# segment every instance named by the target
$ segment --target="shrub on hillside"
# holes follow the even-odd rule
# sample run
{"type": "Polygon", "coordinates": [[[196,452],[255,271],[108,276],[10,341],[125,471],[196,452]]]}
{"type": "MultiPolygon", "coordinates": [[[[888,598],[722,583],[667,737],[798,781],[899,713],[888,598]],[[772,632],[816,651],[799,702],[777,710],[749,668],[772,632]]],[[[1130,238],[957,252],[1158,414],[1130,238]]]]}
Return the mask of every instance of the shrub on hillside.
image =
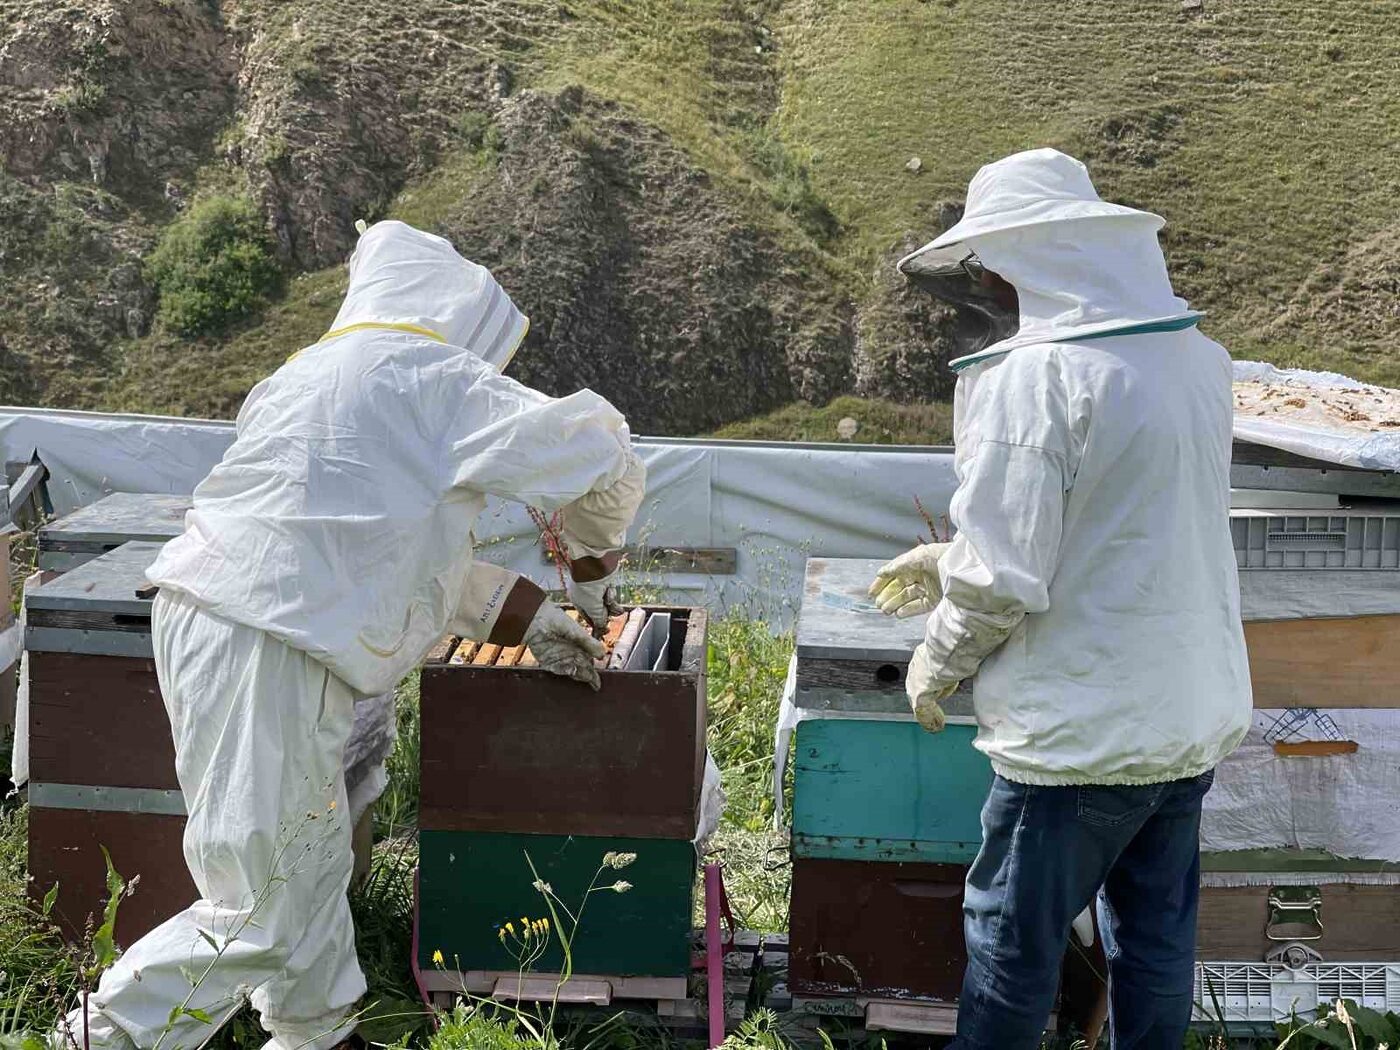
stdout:
{"type": "Polygon", "coordinates": [[[159,319],[168,327],[187,336],[218,332],[262,305],[275,288],[280,277],[260,215],[249,200],[219,196],[200,201],[167,228],[148,262],[148,272],[159,293],[159,319]]]}

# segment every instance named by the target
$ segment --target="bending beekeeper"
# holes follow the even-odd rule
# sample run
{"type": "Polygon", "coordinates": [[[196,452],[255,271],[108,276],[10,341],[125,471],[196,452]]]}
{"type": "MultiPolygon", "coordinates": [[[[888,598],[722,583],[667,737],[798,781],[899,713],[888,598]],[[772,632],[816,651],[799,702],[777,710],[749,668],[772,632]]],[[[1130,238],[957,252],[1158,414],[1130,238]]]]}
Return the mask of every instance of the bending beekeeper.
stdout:
{"type": "Polygon", "coordinates": [[[1232,421],[1231,365],[1226,351],[1197,330],[1199,315],[1173,294],[1157,238],[1162,218],[1100,200],[1082,163],[1044,148],[987,165],[972,179],[963,220],[900,264],[908,274],[963,275],[1020,315],[1016,333],[956,362],[954,541],[917,548],[886,566],[871,589],[882,609],[897,615],[929,614],[925,639],[913,655],[906,686],[918,720],[930,732],[944,728],[940,702],[973,674],[978,746],[997,774],[982,814],[983,845],[966,881],[965,916],[968,961],[953,1046],[963,1050],[1037,1048],[1052,1006],[1071,923],[1095,898],[1109,966],[1111,1039],[1116,1050],[1180,1050],[1191,1013],[1202,801],[1217,763],[1243,739],[1251,715],[1251,695],[1228,514],[1232,421]]]}
{"type": "Polygon", "coordinates": [[[341,764],[357,695],[385,693],[417,665],[445,631],[504,645],[528,644],[544,669],[599,688],[594,662],[604,648],[526,578],[473,559],[472,525],[491,495],[563,512],[563,534],[572,559],[575,601],[597,625],[606,620],[622,540],[644,493],[645,473],[622,415],[592,391],[551,398],[501,375],[527,331],[527,321],[487,270],[460,257],[448,242],[393,221],[364,231],[349,264],[349,291],[330,332],[253,389],[238,416],[235,443],[196,491],[184,534],[166,546],[147,575],[160,589],[152,611],[156,667],[175,738],[178,773],[189,816],[184,851],[201,899],[130,947],[104,976],[90,1003],[90,1039],[84,1040],[81,1009],[68,1016],[64,1038],[81,1047],[152,1047],[180,1003],[199,985],[162,1046],[196,1047],[250,995],[275,1048],[323,1050],[348,1038],[350,1011],[367,987],[357,961],[346,891],[351,873],[351,838],[341,764]]]}

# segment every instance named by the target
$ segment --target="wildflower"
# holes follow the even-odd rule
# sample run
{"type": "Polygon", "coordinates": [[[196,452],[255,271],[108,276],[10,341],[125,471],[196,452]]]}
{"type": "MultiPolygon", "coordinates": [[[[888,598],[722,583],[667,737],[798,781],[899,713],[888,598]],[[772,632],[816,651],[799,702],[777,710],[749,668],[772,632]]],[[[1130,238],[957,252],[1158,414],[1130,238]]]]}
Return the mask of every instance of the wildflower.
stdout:
{"type": "Polygon", "coordinates": [[[608,852],[604,858],[604,865],[615,870],[620,870],[630,865],[635,861],[637,856],[635,853],[617,852],[608,852]]]}
{"type": "Polygon", "coordinates": [[[441,949],[436,949],[432,955],[432,961],[435,966],[444,966],[444,957],[441,949]]]}
{"type": "Polygon", "coordinates": [[[508,922],[505,927],[505,931],[511,936],[515,936],[515,932],[514,925],[508,922]]]}
{"type": "Polygon", "coordinates": [[[504,943],[506,936],[506,931],[504,927],[500,927],[502,928],[498,928],[498,938],[504,943]]]}
{"type": "Polygon", "coordinates": [[[552,888],[550,884],[541,879],[536,879],[532,885],[534,889],[542,894],[552,894],[552,888]]]}
{"type": "Polygon", "coordinates": [[[624,893],[630,890],[633,887],[631,883],[623,880],[619,880],[609,887],[614,893],[624,893]]]}

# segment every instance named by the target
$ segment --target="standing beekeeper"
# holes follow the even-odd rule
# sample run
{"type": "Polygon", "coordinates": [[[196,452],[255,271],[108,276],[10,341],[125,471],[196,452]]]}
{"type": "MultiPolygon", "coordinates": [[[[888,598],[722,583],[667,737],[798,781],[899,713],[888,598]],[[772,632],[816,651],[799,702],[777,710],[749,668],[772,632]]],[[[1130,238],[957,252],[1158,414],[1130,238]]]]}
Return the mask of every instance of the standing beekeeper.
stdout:
{"type": "Polygon", "coordinates": [[[886,611],[904,616],[931,611],[906,684],[919,723],[935,733],[945,724],[940,701],[973,674],[978,746],[997,774],[982,814],[983,844],[967,879],[964,911],[968,964],[958,1010],[957,1050],[1037,1048],[1050,1013],[1072,921],[1096,896],[1108,964],[1111,1037],[1116,1050],[1180,1050],[1191,1012],[1198,883],[1199,812],[1217,763],[1242,740],[1251,714],[1251,695],[1228,513],[1232,420],[1231,364],[1225,350],[1197,330],[1198,315],[1173,293],[1157,238],[1162,218],[1100,200],[1083,165],[1058,151],[1040,148],[989,164],[972,179],[962,221],[900,263],[907,275],[963,276],[1020,314],[1016,333],[954,363],[957,490],[949,513],[958,533],[952,543],[919,547],[884,567],[871,590],[886,611]]]}
{"type": "Polygon", "coordinates": [[[352,867],[342,762],[356,697],[391,690],[448,630],[474,640],[529,645],[542,668],[599,687],[593,660],[603,647],[525,578],[473,558],[472,525],[490,495],[562,512],[562,533],[572,559],[574,601],[596,625],[608,616],[618,551],[643,494],[646,475],[621,414],[591,391],[553,399],[501,375],[526,333],[527,321],[486,269],[460,257],[448,242],[397,222],[382,222],[363,232],[349,265],[349,291],[330,331],[253,389],[238,416],[235,443],[196,491],[184,534],[166,546],[147,575],[160,589],[152,610],[156,664],[174,735],[178,773],[189,817],[184,851],[201,899],[130,947],[104,976],[89,1004],[90,1038],[84,1039],[82,1010],[69,1014],[63,1038],[80,1047],[151,1047],[167,1031],[162,1046],[196,1047],[249,996],[277,1049],[324,1050],[349,1036],[351,1011],[364,990],[346,892],[352,867]]]}

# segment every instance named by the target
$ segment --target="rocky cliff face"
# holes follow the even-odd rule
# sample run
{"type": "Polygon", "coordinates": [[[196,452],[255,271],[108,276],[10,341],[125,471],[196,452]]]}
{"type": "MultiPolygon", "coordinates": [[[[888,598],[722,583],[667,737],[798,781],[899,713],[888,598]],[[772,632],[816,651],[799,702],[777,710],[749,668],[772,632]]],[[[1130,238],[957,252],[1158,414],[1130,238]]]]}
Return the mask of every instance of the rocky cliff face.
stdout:
{"type": "MultiPolygon", "coordinates": [[[[163,229],[200,193],[233,193],[256,202],[279,260],[291,275],[337,267],[353,247],[353,221],[401,210],[491,268],[533,320],[516,370],[524,380],[558,394],[587,384],[615,400],[641,430],[692,434],[799,399],[822,402],[846,391],[913,399],[947,392],[939,363],[952,354],[949,312],[909,295],[886,263],[868,289],[744,178],[719,177],[632,108],[577,87],[536,90],[520,81],[541,78],[539,51],[569,32],[576,15],[565,3],[300,0],[0,0],[0,306],[11,320],[0,332],[0,399],[89,407],[125,407],[122,375],[179,375],[179,391],[142,397],[138,405],[214,415],[230,411],[228,377],[213,376],[202,399],[197,361],[252,379],[264,363],[235,363],[243,333],[188,342],[151,329],[157,296],[142,265],[163,229]]],[[[745,127],[764,120],[775,96],[761,26],[732,45],[733,26],[723,23],[706,33],[732,46],[709,62],[739,62],[749,111],[730,114],[745,127]]],[[[277,344],[281,317],[307,315],[293,306],[250,321],[259,348],[277,344]]],[[[764,7],[734,0],[721,13],[757,21],[764,7]]],[[[299,341],[308,333],[293,324],[284,338],[299,341]]]]}

